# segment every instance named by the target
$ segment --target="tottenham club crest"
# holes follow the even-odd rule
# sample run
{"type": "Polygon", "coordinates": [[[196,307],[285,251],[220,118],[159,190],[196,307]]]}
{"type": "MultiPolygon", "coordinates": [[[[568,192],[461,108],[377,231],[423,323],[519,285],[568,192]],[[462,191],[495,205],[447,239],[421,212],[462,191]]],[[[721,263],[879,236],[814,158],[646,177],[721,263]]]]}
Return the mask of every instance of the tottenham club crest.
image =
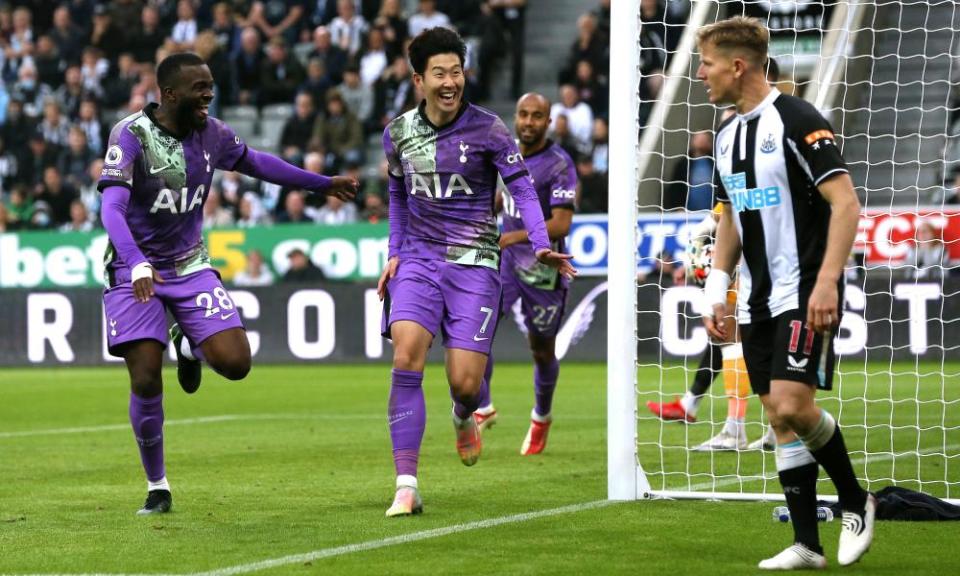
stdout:
{"type": "Polygon", "coordinates": [[[768,154],[776,151],[777,147],[776,141],[772,133],[767,136],[768,137],[761,142],[760,150],[764,153],[768,154]]]}
{"type": "Polygon", "coordinates": [[[462,163],[466,163],[467,161],[466,153],[469,148],[469,145],[467,145],[461,140],[459,144],[459,148],[462,154],[459,157],[459,161],[462,163]]]}

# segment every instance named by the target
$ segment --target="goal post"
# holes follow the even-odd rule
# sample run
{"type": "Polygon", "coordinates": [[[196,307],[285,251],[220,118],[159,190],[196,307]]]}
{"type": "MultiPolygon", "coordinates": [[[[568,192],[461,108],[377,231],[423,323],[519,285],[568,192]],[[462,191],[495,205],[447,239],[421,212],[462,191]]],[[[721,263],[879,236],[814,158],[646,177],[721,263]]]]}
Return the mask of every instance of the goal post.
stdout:
{"type": "MultiPolygon", "coordinates": [[[[849,262],[844,321],[834,338],[839,362],[833,391],[818,393],[818,402],[838,418],[859,480],[873,491],[892,484],[922,491],[952,502],[960,502],[960,320],[960,207],[950,205],[953,180],[960,181],[960,92],[953,94],[960,72],[960,5],[946,0],[795,2],[669,1],[669,10],[688,5],[684,20],[676,21],[677,11],[648,26],[659,31],[682,29],[670,46],[642,41],[641,0],[611,2],[607,406],[608,499],[619,500],[650,498],[753,500],[783,500],[771,451],[698,452],[693,449],[724,427],[727,401],[720,380],[703,395],[696,423],[662,422],[647,409],[646,402],[668,402],[685,393],[708,342],[695,304],[699,288],[670,285],[669,264],[681,262],[692,229],[706,213],[663,208],[668,188],[687,176],[674,174],[676,163],[689,161],[688,147],[693,133],[716,128],[721,111],[707,102],[702,84],[696,80],[696,31],[704,24],[729,16],[733,6],[765,21],[772,31],[771,52],[781,66],[780,88],[812,103],[831,121],[863,206],[854,254],[849,262]],[[671,49],[665,68],[649,74],[649,58],[671,49]]],[[[745,426],[749,440],[756,440],[767,427],[757,398],[750,396],[745,426]]],[[[835,490],[823,474],[817,489],[828,501],[835,490]]]]}

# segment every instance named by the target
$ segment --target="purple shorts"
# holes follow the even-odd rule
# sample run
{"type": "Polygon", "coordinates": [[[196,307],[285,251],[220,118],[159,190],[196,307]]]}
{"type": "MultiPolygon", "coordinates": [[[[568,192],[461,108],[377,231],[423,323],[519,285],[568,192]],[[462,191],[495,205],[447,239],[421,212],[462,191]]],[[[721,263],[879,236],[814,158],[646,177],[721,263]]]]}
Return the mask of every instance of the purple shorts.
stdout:
{"type": "Polygon", "coordinates": [[[107,326],[108,351],[117,356],[117,347],[123,343],[144,339],[154,339],[165,345],[168,341],[168,324],[165,311],[169,310],[194,348],[211,336],[228,329],[244,327],[239,312],[223,285],[217,272],[212,269],[206,269],[184,276],[162,273],[165,283],[155,283],[155,296],[145,303],[137,302],[134,297],[129,270],[123,268],[115,271],[114,278],[115,285],[105,290],[103,300],[107,326]]]}
{"type": "Polygon", "coordinates": [[[508,315],[519,298],[527,332],[545,338],[554,338],[559,331],[564,315],[568,289],[565,285],[559,282],[556,288],[552,290],[546,290],[534,287],[520,280],[512,273],[503,268],[501,275],[503,290],[503,311],[508,315]]]}
{"type": "Polygon", "coordinates": [[[382,335],[389,338],[391,323],[405,319],[418,323],[435,336],[442,330],[444,347],[463,349],[490,354],[500,310],[501,289],[498,271],[487,267],[461,265],[437,260],[401,259],[396,276],[388,283],[383,312],[382,335]]]}

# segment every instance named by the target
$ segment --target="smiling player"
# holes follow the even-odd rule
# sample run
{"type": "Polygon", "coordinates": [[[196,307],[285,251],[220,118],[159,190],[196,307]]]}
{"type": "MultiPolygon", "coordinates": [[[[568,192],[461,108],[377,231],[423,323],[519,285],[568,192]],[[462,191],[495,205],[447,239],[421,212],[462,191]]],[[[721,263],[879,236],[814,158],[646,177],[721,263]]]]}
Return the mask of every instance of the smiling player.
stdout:
{"type": "Polygon", "coordinates": [[[207,115],[213,96],[213,78],[203,59],[189,52],[165,57],[156,70],[162,100],[120,121],[113,129],[98,187],[103,195],[102,221],[110,239],[106,254],[104,304],[110,353],[124,358],[131,381],[129,414],[148,482],[148,497],[138,515],[168,512],[173,502],[164,469],[161,361],[168,339],[166,314],[168,310],[178,322],[170,332],[178,352],[178,380],[188,394],[200,386],[200,359],[205,359],[214,370],[232,381],[244,378],[251,368],[251,353],[241,317],[211,264],[201,236],[203,208],[215,169],[236,171],[274,183],[351,199],[356,192],[357,181],[343,177],[331,178],[301,170],[273,156],[251,149],[223,122],[207,115]]]}

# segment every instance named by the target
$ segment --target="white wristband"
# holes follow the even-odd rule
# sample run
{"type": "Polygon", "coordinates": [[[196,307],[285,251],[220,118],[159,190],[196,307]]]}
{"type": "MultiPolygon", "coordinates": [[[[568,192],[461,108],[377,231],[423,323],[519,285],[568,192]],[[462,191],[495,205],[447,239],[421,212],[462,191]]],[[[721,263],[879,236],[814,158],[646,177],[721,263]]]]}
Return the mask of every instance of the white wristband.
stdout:
{"type": "Polygon", "coordinates": [[[131,283],[144,278],[153,278],[153,269],[149,262],[142,262],[134,266],[131,272],[131,283]]]}
{"type": "Polygon", "coordinates": [[[727,292],[731,283],[731,276],[723,270],[713,268],[708,276],[703,289],[705,302],[708,310],[712,313],[713,306],[718,304],[722,305],[725,304],[727,297],[727,292]]]}

